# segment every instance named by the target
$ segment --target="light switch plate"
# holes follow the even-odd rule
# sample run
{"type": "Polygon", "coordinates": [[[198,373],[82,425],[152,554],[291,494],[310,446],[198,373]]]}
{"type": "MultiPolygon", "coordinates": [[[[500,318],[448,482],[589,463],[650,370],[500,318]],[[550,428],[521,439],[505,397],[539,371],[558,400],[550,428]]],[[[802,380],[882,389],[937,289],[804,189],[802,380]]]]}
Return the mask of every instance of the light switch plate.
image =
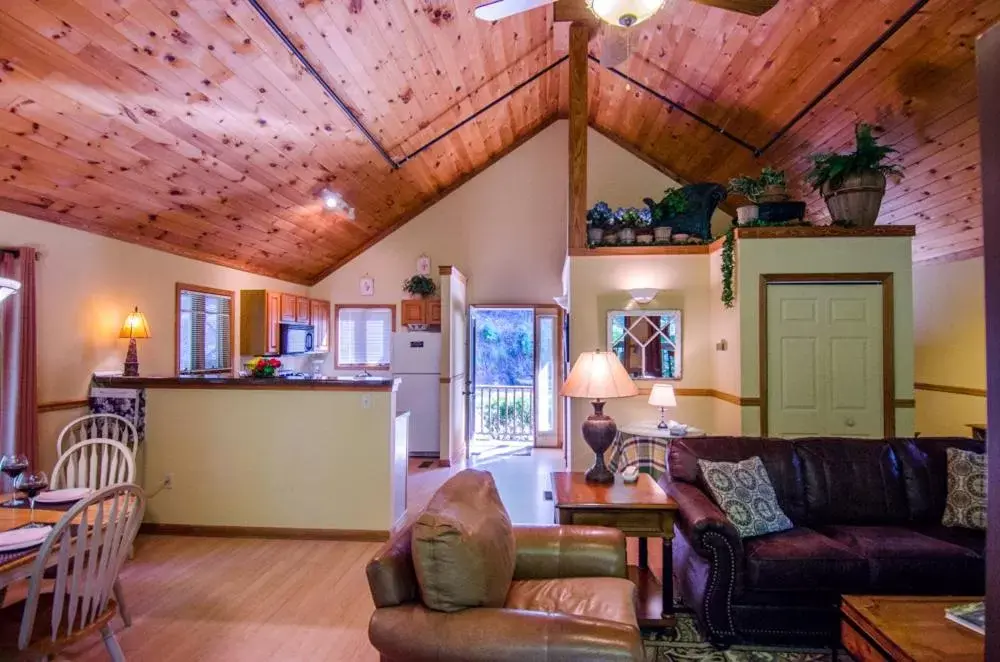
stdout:
{"type": "Polygon", "coordinates": [[[370,409],[372,406],[372,399],[371,395],[366,393],[362,395],[362,407],[365,409],[370,409]]]}

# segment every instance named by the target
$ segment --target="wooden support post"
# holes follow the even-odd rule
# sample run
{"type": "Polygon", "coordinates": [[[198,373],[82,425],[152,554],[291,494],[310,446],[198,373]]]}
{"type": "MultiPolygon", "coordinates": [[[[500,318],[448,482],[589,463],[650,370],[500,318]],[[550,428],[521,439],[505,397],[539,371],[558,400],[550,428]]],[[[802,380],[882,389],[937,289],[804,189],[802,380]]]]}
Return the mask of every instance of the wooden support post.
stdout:
{"type": "Polygon", "coordinates": [[[982,174],[986,322],[987,414],[987,492],[988,498],[987,521],[993,523],[987,527],[986,645],[985,660],[1000,660],[1000,125],[995,121],[1000,112],[1000,24],[983,34],[977,42],[977,57],[982,174]]]}
{"type": "Polygon", "coordinates": [[[569,104],[569,229],[568,245],[570,249],[586,247],[587,169],[588,93],[588,46],[590,27],[585,24],[574,23],[570,28],[569,65],[570,69],[569,82],[570,87],[569,104]]]}

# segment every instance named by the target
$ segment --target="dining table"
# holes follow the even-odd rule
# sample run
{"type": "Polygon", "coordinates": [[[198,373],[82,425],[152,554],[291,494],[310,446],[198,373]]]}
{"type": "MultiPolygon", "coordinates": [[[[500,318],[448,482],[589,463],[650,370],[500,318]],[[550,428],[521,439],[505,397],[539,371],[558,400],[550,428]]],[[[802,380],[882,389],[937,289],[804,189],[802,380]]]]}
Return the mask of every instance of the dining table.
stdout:
{"type": "MultiPolygon", "coordinates": [[[[16,582],[30,577],[41,545],[27,549],[10,552],[0,552],[0,596],[6,587],[16,582]]],[[[0,533],[30,525],[32,521],[31,510],[27,507],[0,507],[0,533]]],[[[55,504],[36,505],[33,521],[36,523],[54,525],[75,503],[55,504]]],[[[58,561],[58,555],[52,555],[50,566],[55,566],[58,561]]],[[[0,501],[6,502],[13,495],[5,494],[0,497],[0,501]]]]}

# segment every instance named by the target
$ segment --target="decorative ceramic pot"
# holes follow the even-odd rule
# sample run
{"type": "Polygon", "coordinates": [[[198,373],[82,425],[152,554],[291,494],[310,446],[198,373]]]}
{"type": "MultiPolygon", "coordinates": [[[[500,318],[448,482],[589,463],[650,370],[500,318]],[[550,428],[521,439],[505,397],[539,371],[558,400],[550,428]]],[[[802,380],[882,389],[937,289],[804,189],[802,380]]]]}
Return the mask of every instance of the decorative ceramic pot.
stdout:
{"type": "Polygon", "coordinates": [[[623,228],[618,231],[618,240],[620,244],[626,245],[630,245],[635,243],[635,239],[636,237],[634,228],[623,228]]]}
{"type": "Polygon", "coordinates": [[[865,228],[873,227],[877,221],[886,186],[886,178],[879,172],[868,172],[845,178],[841,185],[835,189],[827,183],[823,185],[821,192],[825,200],[832,218],[835,223],[865,228]]]}
{"type": "Polygon", "coordinates": [[[669,242],[671,238],[672,228],[668,226],[663,227],[658,227],[654,228],[654,238],[657,243],[665,243],[669,242]]]}
{"type": "Polygon", "coordinates": [[[636,232],[636,242],[639,244],[653,244],[654,235],[652,229],[644,229],[636,232]]]}
{"type": "Polygon", "coordinates": [[[739,224],[744,225],[758,219],[759,209],[757,205],[747,205],[736,208],[739,224]]]}
{"type": "Polygon", "coordinates": [[[599,227],[589,226],[587,231],[588,233],[588,238],[589,242],[593,245],[602,244],[604,237],[604,230],[599,227]]]}
{"type": "Polygon", "coordinates": [[[758,202],[782,202],[788,199],[787,191],[785,185],[768,185],[764,187],[764,192],[758,196],[758,202]]]}
{"type": "Polygon", "coordinates": [[[613,245],[618,243],[618,235],[617,231],[609,230],[605,230],[603,236],[603,243],[613,245]]]}

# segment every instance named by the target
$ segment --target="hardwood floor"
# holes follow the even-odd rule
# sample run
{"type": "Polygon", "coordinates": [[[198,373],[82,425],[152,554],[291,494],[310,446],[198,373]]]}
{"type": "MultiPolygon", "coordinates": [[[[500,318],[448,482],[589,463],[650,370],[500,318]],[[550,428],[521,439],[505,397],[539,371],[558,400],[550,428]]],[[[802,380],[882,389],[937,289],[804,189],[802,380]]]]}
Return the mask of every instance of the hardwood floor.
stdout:
{"type": "MultiPolygon", "coordinates": [[[[139,536],[134,559],[126,563],[122,579],[134,625],[126,629],[117,617],[112,624],[129,662],[239,662],[336,660],[341,661],[374,661],[379,658],[367,640],[367,627],[373,608],[363,566],[380,544],[354,542],[139,536]]],[[[499,491],[515,523],[552,523],[552,502],[542,499],[542,492],[549,489],[548,473],[561,468],[561,452],[543,451],[528,457],[515,457],[479,466],[494,473],[499,491]]],[[[411,463],[408,498],[411,507],[421,508],[444,480],[459,468],[415,468],[420,462],[411,463]]],[[[80,641],[57,659],[78,662],[105,662],[108,658],[99,636],[80,641]]],[[[651,545],[651,563],[659,571],[659,545],[651,545]]],[[[19,597],[14,590],[9,600],[19,597]]]]}

